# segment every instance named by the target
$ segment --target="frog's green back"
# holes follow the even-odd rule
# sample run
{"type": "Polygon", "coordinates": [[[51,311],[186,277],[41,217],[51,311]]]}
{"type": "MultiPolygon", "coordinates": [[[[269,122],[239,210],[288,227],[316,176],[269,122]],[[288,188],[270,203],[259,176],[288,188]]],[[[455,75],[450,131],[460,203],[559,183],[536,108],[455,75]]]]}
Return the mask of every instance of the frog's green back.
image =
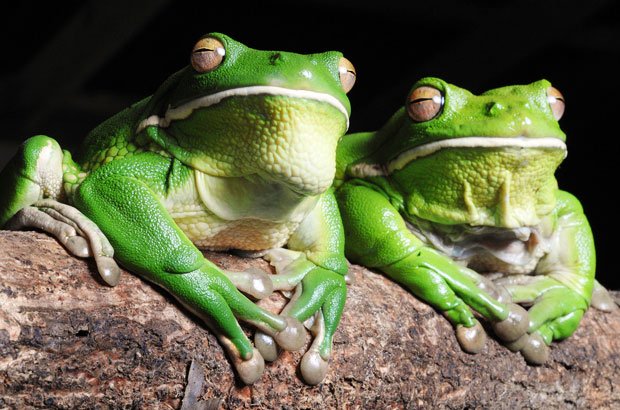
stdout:
{"type": "Polygon", "coordinates": [[[386,139],[392,135],[394,130],[399,128],[403,121],[403,109],[399,109],[379,131],[373,132],[363,132],[348,134],[343,137],[340,141],[337,148],[337,157],[336,172],[334,184],[338,187],[344,180],[349,166],[361,161],[371,163],[375,163],[376,159],[371,159],[376,152],[380,150],[386,139]]]}

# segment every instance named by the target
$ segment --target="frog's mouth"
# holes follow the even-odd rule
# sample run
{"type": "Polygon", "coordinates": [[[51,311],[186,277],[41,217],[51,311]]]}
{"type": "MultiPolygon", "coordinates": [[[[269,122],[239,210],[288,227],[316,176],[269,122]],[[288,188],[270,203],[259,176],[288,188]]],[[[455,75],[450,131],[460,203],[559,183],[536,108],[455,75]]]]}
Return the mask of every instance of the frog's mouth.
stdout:
{"type": "Polygon", "coordinates": [[[518,137],[471,137],[447,139],[436,141],[419,146],[403,152],[388,162],[386,166],[386,172],[391,173],[401,169],[414,160],[431,155],[440,150],[454,148],[510,148],[533,149],[559,149],[564,151],[564,158],[567,154],[566,144],[558,138],[549,137],[543,138],[531,138],[520,136],[518,137]]]}
{"type": "Polygon", "coordinates": [[[251,86],[224,90],[213,94],[197,98],[176,107],[169,107],[163,117],[156,115],[152,115],[140,122],[137,129],[137,133],[149,126],[157,126],[161,128],[167,128],[172,121],[186,119],[197,109],[215,105],[228,98],[238,96],[265,95],[272,95],[303,99],[308,99],[327,103],[333,106],[343,114],[346,120],[346,127],[348,130],[349,124],[349,113],[342,103],[336,98],[328,94],[308,90],[296,89],[292,89],[275,86],[251,86]]]}
{"type": "Polygon", "coordinates": [[[567,154],[567,148],[565,143],[561,140],[554,137],[532,138],[523,136],[513,137],[489,137],[473,136],[471,137],[456,138],[439,140],[424,144],[402,152],[388,161],[384,164],[374,164],[362,162],[351,166],[349,173],[357,177],[380,176],[385,176],[402,169],[414,160],[429,156],[439,151],[454,148],[476,148],[499,149],[505,148],[528,149],[541,149],[560,150],[564,152],[563,157],[566,158],[567,154]]]}

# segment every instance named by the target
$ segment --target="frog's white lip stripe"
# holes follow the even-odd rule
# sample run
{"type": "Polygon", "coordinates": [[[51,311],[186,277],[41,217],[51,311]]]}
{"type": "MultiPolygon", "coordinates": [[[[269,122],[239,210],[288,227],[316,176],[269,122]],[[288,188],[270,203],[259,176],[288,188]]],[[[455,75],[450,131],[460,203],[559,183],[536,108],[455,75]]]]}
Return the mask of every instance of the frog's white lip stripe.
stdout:
{"type": "Polygon", "coordinates": [[[567,149],[566,144],[560,139],[551,137],[541,138],[534,138],[521,136],[517,137],[482,137],[475,136],[471,137],[446,139],[432,142],[416,147],[402,153],[388,163],[387,169],[388,174],[401,169],[410,162],[418,158],[425,157],[445,148],[477,148],[481,147],[490,148],[508,147],[521,148],[534,148],[557,149],[563,150],[566,157],[567,149]]]}
{"type": "Polygon", "coordinates": [[[169,107],[164,116],[164,117],[153,115],[141,121],[137,129],[138,133],[148,126],[155,125],[164,128],[169,126],[172,121],[182,119],[189,117],[194,110],[200,108],[214,105],[226,98],[234,96],[244,96],[266,94],[296,98],[302,98],[325,102],[330,104],[342,112],[346,119],[347,130],[349,126],[349,115],[347,110],[341,102],[336,98],[328,94],[307,90],[299,90],[291,89],[275,86],[251,86],[225,90],[220,92],[195,99],[177,107],[169,107]]]}
{"type": "Polygon", "coordinates": [[[556,138],[551,137],[543,138],[533,138],[521,136],[517,137],[483,137],[475,136],[470,137],[447,139],[431,142],[411,149],[400,154],[395,158],[388,162],[386,166],[379,164],[359,163],[352,166],[349,171],[353,176],[361,177],[376,176],[385,176],[403,168],[413,160],[430,155],[444,148],[477,148],[481,147],[490,148],[508,147],[519,148],[532,148],[559,149],[564,151],[564,158],[567,154],[567,148],[564,142],[556,138]]]}

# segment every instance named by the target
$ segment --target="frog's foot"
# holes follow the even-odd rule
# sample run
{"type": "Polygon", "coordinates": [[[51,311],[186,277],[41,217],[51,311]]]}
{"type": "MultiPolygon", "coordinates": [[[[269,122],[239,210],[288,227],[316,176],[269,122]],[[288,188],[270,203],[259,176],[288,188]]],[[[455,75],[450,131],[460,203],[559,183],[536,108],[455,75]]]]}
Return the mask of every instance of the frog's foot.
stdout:
{"type": "Polygon", "coordinates": [[[226,275],[240,291],[260,300],[269,296],[273,293],[273,284],[269,274],[257,268],[251,267],[242,272],[232,271],[223,271],[226,275]]]}
{"type": "Polygon", "coordinates": [[[618,306],[613,298],[609,293],[599,282],[595,280],[594,285],[591,302],[591,306],[592,306],[601,311],[610,312],[618,309],[618,306]]]}
{"type": "MultiPolygon", "coordinates": [[[[327,372],[329,359],[331,353],[333,336],[338,326],[346,298],[346,285],[344,277],[337,273],[318,267],[306,259],[304,255],[298,252],[282,249],[270,250],[266,256],[276,268],[277,273],[274,277],[274,288],[282,290],[294,290],[290,300],[280,314],[303,321],[311,331],[314,337],[313,343],[305,354],[300,365],[301,374],[306,383],[314,385],[320,383],[324,378],[327,372]]],[[[265,334],[257,333],[255,337],[255,344],[267,360],[275,360],[278,354],[276,344],[265,334]]]]}
{"type": "Polygon", "coordinates": [[[405,286],[416,295],[443,313],[456,329],[457,339],[464,351],[477,354],[485,346],[486,334],[475,316],[474,311],[491,324],[500,339],[504,341],[514,341],[527,332],[528,316],[524,310],[510,303],[502,303],[486,290],[492,291],[502,289],[470,269],[455,264],[443,256],[429,249],[421,248],[420,250],[397,262],[382,268],[389,276],[405,286]]]}
{"type": "Polygon", "coordinates": [[[26,207],[17,212],[4,226],[8,229],[15,230],[33,228],[39,229],[54,236],[74,255],[78,257],[94,257],[99,272],[103,280],[111,286],[117,285],[120,278],[120,269],[113,258],[114,250],[106,237],[97,225],[75,208],[51,199],[44,199],[36,202],[31,206],[26,207]]]}
{"type": "Polygon", "coordinates": [[[212,265],[206,264],[200,269],[187,273],[177,273],[154,276],[155,281],[170,289],[183,289],[183,292],[173,294],[184,306],[199,317],[210,327],[220,340],[243,382],[249,384],[255,382],[261,375],[264,369],[264,359],[260,351],[254,347],[239,324],[238,320],[248,323],[275,341],[282,348],[288,350],[299,350],[305,345],[306,332],[301,322],[294,318],[275,314],[259,307],[240,292],[224,274],[212,265]]]}
{"type": "Polygon", "coordinates": [[[571,336],[577,328],[588,306],[586,299],[573,290],[567,287],[558,281],[548,276],[531,276],[519,275],[502,281],[516,303],[531,305],[528,312],[529,316],[528,336],[518,339],[508,347],[512,350],[519,350],[529,363],[537,365],[542,364],[549,358],[549,345],[554,341],[564,339],[571,336]]]}

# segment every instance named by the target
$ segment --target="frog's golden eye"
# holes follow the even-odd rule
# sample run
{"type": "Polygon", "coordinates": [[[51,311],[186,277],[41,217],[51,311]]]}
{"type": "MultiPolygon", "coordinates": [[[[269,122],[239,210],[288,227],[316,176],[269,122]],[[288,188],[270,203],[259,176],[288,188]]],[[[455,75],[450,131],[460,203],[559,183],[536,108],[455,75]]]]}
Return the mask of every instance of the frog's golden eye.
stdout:
{"type": "Polygon", "coordinates": [[[423,122],[428,121],[436,117],[442,110],[444,102],[444,97],[441,91],[431,86],[421,86],[414,89],[410,94],[407,101],[407,111],[412,120],[416,122],[423,122]]]}
{"type": "Polygon", "coordinates": [[[221,64],[224,58],[225,52],[224,46],[220,40],[212,37],[206,37],[199,40],[194,46],[191,56],[191,64],[194,69],[195,70],[200,73],[205,73],[213,70],[221,64]]]}
{"type": "Polygon", "coordinates": [[[563,96],[559,90],[554,87],[550,86],[547,90],[547,100],[551,108],[554,117],[557,121],[563,116],[565,109],[565,101],[563,96]]]}
{"type": "Polygon", "coordinates": [[[343,57],[339,60],[339,65],[338,69],[341,83],[345,93],[348,93],[352,88],[355,83],[356,79],[356,72],[354,67],[350,61],[343,57]]]}

